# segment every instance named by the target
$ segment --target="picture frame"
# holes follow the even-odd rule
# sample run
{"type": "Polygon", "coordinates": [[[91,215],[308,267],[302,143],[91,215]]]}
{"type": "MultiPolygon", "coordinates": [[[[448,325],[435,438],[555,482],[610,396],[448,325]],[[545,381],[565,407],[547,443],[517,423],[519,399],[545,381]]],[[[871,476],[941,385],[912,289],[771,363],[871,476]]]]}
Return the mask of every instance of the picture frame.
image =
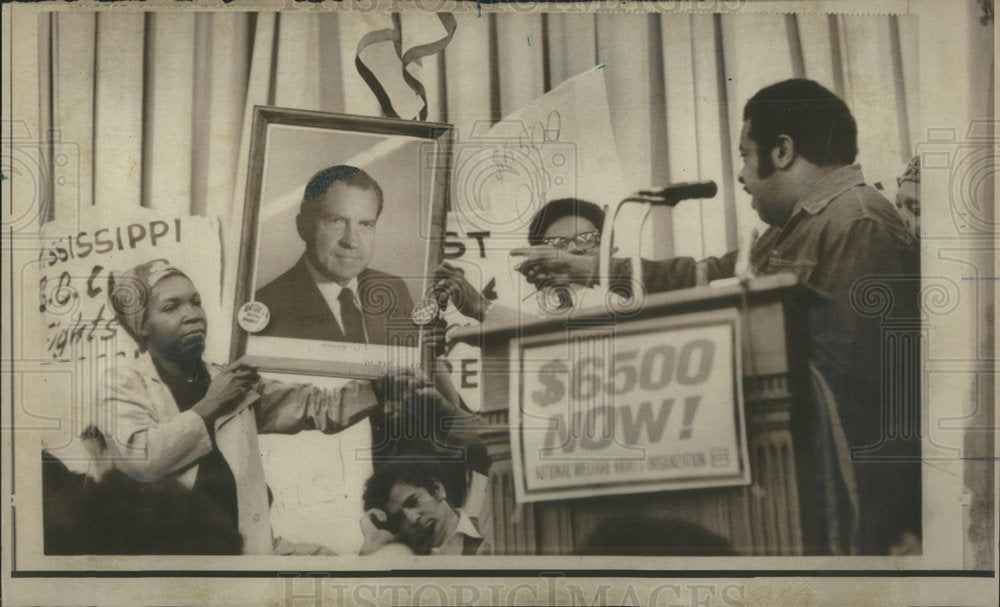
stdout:
{"type": "Polygon", "coordinates": [[[375,378],[390,368],[422,366],[421,349],[424,329],[413,321],[412,311],[427,291],[430,272],[441,261],[450,172],[452,127],[448,124],[340,114],[266,106],[254,106],[229,359],[248,357],[261,371],[337,377],[375,378]],[[350,332],[355,315],[348,311],[344,321],[328,286],[331,278],[347,279],[361,314],[364,342],[350,332]],[[306,185],[317,177],[321,193],[307,210],[303,207],[306,185]],[[307,237],[324,253],[307,254],[307,237]],[[331,204],[347,210],[344,217],[330,215],[331,204]],[[353,174],[340,185],[343,190],[333,188],[345,170],[353,174]],[[332,193],[336,190],[357,194],[350,200],[332,193]],[[379,200],[373,223],[371,201],[379,200]]]}

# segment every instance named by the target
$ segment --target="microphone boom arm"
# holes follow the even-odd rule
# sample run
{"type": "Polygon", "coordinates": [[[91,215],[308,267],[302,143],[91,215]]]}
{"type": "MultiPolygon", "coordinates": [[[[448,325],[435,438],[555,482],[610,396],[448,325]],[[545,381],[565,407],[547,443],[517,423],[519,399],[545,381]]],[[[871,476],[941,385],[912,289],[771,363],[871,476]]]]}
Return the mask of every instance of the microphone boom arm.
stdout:
{"type": "MultiPolygon", "coordinates": [[[[610,273],[613,231],[615,219],[623,206],[632,203],[643,204],[645,208],[639,227],[639,235],[653,205],[673,207],[682,200],[696,198],[711,198],[717,194],[717,184],[713,181],[681,183],[653,190],[642,190],[619,201],[612,210],[606,205],[599,252],[599,283],[603,291],[607,292],[610,286],[610,273]]],[[[640,290],[644,293],[639,248],[630,257],[632,298],[639,297],[640,290]]]]}

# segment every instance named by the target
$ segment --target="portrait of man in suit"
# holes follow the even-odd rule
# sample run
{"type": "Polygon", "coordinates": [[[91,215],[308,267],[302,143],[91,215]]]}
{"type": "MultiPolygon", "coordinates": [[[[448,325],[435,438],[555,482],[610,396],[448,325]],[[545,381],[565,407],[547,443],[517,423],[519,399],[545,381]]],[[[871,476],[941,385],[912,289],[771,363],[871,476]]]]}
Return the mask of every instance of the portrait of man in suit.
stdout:
{"type": "Polygon", "coordinates": [[[256,291],[255,299],[266,305],[270,313],[270,322],[259,335],[276,337],[383,345],[394,343],[393,335],[401,336],[416,332],[411,317],[413,303],[406,285],[400,277],[369,268],[374,253],[376,228],[384,205],[383,190],[375,180],[361,168],[345,165],[335,165],[319,171],[307,183],[295,223],[298,235],[305,244],[305,252],[291,268],[256,291]]]}

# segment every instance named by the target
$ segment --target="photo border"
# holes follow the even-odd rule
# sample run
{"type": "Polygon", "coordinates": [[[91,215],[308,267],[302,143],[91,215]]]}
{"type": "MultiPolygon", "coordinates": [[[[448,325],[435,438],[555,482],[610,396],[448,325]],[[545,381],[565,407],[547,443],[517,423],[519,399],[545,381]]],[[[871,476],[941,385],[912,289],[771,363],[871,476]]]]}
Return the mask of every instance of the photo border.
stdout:
{"type": "MultiPolygon", "coordinates": [[[[430,204],[430,234],[421,235],[429,240],[423,267],[425,286],[428,279],[428,272],[442,259],[446,216],[450,185],[452,125],[434,122],[405,120],[323,112],[257,105],[253,108],[248,169],[240,239],[237,276],[231,328],[230,360],[235,360],[247,353],[249,333],[241,327],[238,319],[243,305],[254,300],[253,288],[256,266],[262,190],[268,141],[268,127],[278,125],[325,129],[332,131],[348,131],[366,134],[413,137],[426,140],[432,150],[429,155],[422,143],[420,153],[420,171],[431,171],[430,204]]],[[[251,356],[252,360],[261,371],[352,378],[374,379],[385,372],[386,364],[369,364],[365,361],[251,356]]],[[[398,358],[392,345],[378,346],[372,344],[367,346],[384,355],[376,362],[391,362],[398,358]]],[[[421,360],[421,368],[428,369],[429,362],[420,352],[423,335],[422,329],[412,360],[421,360]]],[[[335,344],[347,342],[316,342],[335,344]]]]}

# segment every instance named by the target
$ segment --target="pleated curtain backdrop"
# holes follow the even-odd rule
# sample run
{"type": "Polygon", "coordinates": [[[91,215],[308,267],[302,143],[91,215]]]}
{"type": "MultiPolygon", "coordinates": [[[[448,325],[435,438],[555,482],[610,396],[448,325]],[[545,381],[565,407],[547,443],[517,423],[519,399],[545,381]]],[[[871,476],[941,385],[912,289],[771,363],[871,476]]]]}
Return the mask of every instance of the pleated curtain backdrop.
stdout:
{"type": "MultiPolygon", "coordinates": [[[[458,14],[455,36],[443,54],[425,58],[417,73],[427,90],[430,120],[450,122],[458,127],[459,141],[467,140],[476,121],[498,120],[575,74],[604,63],[612,125],[627,184],[634,189],[678,180],[715,179],[721,187],[717,201],[655,212],[656,235],[647,250],[651,256],[720,254],[736,246],[738,229],[758,220],[735,179],[741,164],[736,150],[745,100],[763,86],[788,77],[812,77],[844,97],[859,120],[861,161],[870,180],[892,185],[911,154],[917,127],[917,19],[902,16],[607,14],[458,14]]],[[[58,12],[39,17],[40,126],[80,145],[82,171],[68,175],[51,166],[47,217],[55,216],[63,205],[140,205],[170,213],[208,214],[220,217],[226,227],[227,259],[234,259],[249,144],[246,138],[254,104],[379,116],[380,106],[353,66],[358,41],[365,33],[386,26],[387,15],[359,13],[58,12]]],[[[408,20],[433,16],[403,15],[408,20]]]]}

